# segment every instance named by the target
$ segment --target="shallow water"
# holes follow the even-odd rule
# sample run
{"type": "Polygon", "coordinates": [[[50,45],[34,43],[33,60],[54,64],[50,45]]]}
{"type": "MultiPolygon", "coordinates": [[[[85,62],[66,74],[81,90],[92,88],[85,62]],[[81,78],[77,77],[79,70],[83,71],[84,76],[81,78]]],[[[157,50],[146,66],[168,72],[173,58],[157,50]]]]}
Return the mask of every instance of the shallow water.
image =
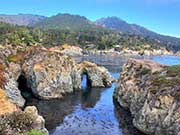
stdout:
{"type": "MultiPolygon", "coordinates": [[[[132,122],[128,111],[123,109],[118,106],[115,109],[115,104],[112,97],[115,85],[114,83],[110,88],[97,89],[93,88],[91,89],[87,87],[86,82],[86,76],[83,76],[82,87],[82,91],[71,94],[65,97],[64,99],[60,100],[41,101],[33,100],[28,103],[30,105],[36,105],[41,115],[45,118],[46,122],[46,126],[49,131],[51,135],[111,135],[144,135],[138,131],[132,126],[132,122]]],[[[81,61],[86,60],[94,62],[98,64],[98,65],[102,65],[108,68],[112,76],[118,78],[120,72],[123,64],[128,60],[128,57],[113,57],[113,58],[101,56],[102,57],[97,57],[91,56],[93,57],[85,57],[77,58],[77,61],[81,61]]],[[[147,58],[165,64],[173,65],[180,64],[180,57],[168,56],[156,56],[154,57],[149,57],[147,58]]],[[[144,57],[137,57],[141,59],[144,59],[144,57]]]]}

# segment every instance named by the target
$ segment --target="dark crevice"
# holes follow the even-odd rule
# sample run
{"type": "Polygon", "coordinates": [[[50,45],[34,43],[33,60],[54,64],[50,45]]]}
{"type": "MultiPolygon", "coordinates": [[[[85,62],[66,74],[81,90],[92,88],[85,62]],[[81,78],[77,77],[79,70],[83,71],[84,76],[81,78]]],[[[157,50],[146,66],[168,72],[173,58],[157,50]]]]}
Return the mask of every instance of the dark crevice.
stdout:
{"type": "Polygon", "coordinates": [[[22,74],[21,74],[18,79],[17,81],[18,83],[18,88],[21,92],[21,94],[26,101],[26,102],[32,98],[34,98],[34,96],[32,92],[31,88],[28,87],[27,81],[26,77],[22,74]]]}
{"type": "Polygon", "coordinates": [[[85,72],[83,72],[81,79],[82,79],[82,83],[81,86],[82,90],[84,90],[88,88],[91,88],[92,84],[91,80],[89,78],[88,74],[85,72]]]}

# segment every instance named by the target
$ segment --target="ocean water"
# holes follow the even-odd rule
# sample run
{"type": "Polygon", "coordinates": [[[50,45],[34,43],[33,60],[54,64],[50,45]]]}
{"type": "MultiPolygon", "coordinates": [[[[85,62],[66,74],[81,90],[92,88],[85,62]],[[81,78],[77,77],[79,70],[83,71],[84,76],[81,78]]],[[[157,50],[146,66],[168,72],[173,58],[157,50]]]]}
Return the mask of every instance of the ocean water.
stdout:
{"type": "MultiPolygon", "coordinates": [[[[113,100],[113,95],[115,84],[108,88],[89,88],[87,85],[87,79],[85,74],[82,81],[82,91],[71,94],[60,100],[56,100],[44,101],[33,100],[28,103],[31,105],[36,105],[41,115],[45,118],[46,122],[46,126],[50,133],[50,135],[144,135],[134,128],[132,124],[132,120],[128,111],[123,109],[117,105],[113,100]]],[[[130,57],[113,57],[113,58],[101,56],[97,57],[98,56],[92,56],[90,57],[82,57],[77,59],[78,62],[86,60],[97,63],[98,65],[102,65],[106,67],[110,72],[113,77],[117,79],[120,74],[122,66],[130,57]]],[[[163,64],[174,65],[180,64],[180,57],[170,56],[154,56],[152,57],[135,57],[141,59],[149,59],[163,64]]]]}

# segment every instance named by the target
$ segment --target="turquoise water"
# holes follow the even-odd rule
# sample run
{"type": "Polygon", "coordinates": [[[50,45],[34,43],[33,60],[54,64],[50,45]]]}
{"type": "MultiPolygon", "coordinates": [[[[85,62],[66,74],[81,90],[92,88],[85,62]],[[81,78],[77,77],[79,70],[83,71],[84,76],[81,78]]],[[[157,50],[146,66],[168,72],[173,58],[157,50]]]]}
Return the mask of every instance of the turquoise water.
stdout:
{"type": "MultiPolygon", "coordinates": [[[[85,85],[87,84],[86,76],[83,76],[82,86],[83,90],[80,92],[74,93],[65,97],[63,100],[39,101],[33,102],[30,104],[35,104],[39,110],[41,115],[43,115],[46,121],[46,126],[50,132],[51,135],[144,135],[134,128],[131,122],[131,118],[129,116],[129,112],[124,110],[121,108],[115,108],[112,96],[115,87],[114,83],[111,88],[95,89],[96,88],[91,89],[85,85]]],[[[127,57],[106,58],[98,57],[86,57],[80,59],[91,61],[104,66],[108,68],[112,76],[117,79],[120,73],[122,66],[128,59],[127,57]]],[[[147,58],[163,64],[174,65],[180,64],[180,57],[170,56],[157,56],[153,57],[149,57],[147,58]]],[[[144,57],[139,57],[140,59],[144,59],[144,57]]]]}

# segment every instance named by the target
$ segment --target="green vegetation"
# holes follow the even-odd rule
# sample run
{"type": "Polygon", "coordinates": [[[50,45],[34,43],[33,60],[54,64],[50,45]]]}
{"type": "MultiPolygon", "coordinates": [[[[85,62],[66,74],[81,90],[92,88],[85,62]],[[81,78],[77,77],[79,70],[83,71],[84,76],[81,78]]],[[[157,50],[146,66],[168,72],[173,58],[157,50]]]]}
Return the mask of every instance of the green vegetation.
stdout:
{"type": "Polygon", "coordinates": [[[140,72],[140,75],[145,75],[151,72],[151,70],[147,68],[143,67],[140,72]]]}
{"type": "Polygon", "coordinates": [[[128,48],[134,50],[138,50],[140,51],[146,49],[159,49],[164,45],[157,41],[143,36],[133,35],[105,29],[90,22],[86,18],[79,16],[72,16],[67,14],[59,15],[46,19],[42,22],[35,24],[34,27],[30,27],[11,25],[3,23],[0,23],[0,44],[4,45],[8,44],[21,46],[42,45],[46,47],[50,47],[65,44],[74,45],[79,46],[85,49],[107,49],[114,48],[117,44],[122,48],[128,48]],[[149,48],[145,47],[149,45],[149,48]]]}
{"type": "Polygon", "coordinates": [[[173,77],[177,76],[180,77],[180,65],[175,65],[173,66],[168,66],[167,69],[167,74],[169,77],[173,77]]]}
{"type": "Polygon", "coordinates": [[[11,62],[12,62],[16,63],[22,61],[23,57],[22,55],[18,54],[16,55],[9,55],[7,58],[8,61],[11,62]]]}
{"type": "Polygon", "coordinates": [[[31,115],[27,113],[23,112],[15,112],[6,116],[1,117],[0,120],[0,134],[1,134],[5,135],[9,133],[9,132],[22,133],[26,132],[32,129],[33,127],[32,128],[33,123],[33,119],[31,115]]]}
{"type": "Polygon", "coordinates": [[[32,130],[26,133],[24,134],[27,135],[45,135],[43,132],[35,130],[32,130]]]}
{"type": "Polygon", "coordinates": [[[80,31],[86,31],[92,29],[100,30],[103,28],[99,26],[98,26],[91,22],[86,18],[82,16],[77,15],[65,14],[58,14],[56,15],[41,21],[33,25],[33,27],[44,29],[51,29],[66,30],[70,30],[75,32],[80,31]]]}
{"type": "Polygon", "coordinates": [[[165,69],[166,75],[164,72],[164,74],[156,72],[156,74],[154,74],[154,78],[152,80],[152,84],[153,86],[157,86],[162,88],[167,87],[172,87],[179,86],[180,84],[180,65],[177,65],[173,66],[169,66],[165,69]]]}

